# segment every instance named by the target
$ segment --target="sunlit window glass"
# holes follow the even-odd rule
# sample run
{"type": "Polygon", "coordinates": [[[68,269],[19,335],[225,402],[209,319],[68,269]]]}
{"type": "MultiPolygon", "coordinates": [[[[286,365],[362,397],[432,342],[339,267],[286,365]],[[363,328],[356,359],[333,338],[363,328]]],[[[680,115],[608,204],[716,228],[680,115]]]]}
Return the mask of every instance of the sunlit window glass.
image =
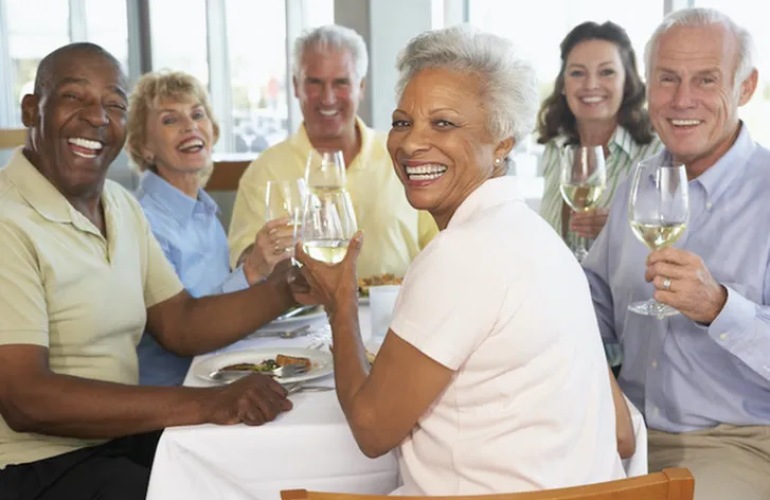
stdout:
{"type": "MultiPolygon", "coordinates": [[[[44,56],[57,48],[70,42],[69,31],[69,2],[65,0],[5,0],[5,12],[8,19],[13,21],[5,24],[8,30],[9,57],[11,64],[12,90],[15,102],[19,103],[23,94],[32,93],[37,66],[44,56]]],[[[16,124],[21,125],[20,112],[17,105],[14,120],[16,124]]]]}
{"type": "Polygon", "coordinates": [[[766,146],[770,146],[770,128],[767,124],[770,113],[770,80],[768,76],[770,72],[770,38],[765,33],[767,24],[765,16],[757,15],[757,3],[745,0],[696,0],[696,6],[715,8],[728,15],[737,23],[752,33],[756,47],[756,58],[754,62],[758,70],[759,78],[757,88],[751,100],[744,106],[739,109],[739,115],[746,123],[754,139],[766,146]]]}
{"type": "Polygon", "coordinates": [[[88,40],[103,47],[119,60],[124,71],[127,72],[128,66],[128,46],[127,13],[125,0],[85,0],[86,27],[88,40]]]}
{"type": "MultiPolygon", "coordinates": [[[[207,33],[206,4],[205,0],[165,0],[149,2],[151,23],[150,21],[152,44],[152,61],[153,69],[157,70],[165,68],[187,72],[193,75],[206,85],[209,81],[208,72],[207,33]]],[[[262,6],[263,2],[253,2],[262,6]]]]}

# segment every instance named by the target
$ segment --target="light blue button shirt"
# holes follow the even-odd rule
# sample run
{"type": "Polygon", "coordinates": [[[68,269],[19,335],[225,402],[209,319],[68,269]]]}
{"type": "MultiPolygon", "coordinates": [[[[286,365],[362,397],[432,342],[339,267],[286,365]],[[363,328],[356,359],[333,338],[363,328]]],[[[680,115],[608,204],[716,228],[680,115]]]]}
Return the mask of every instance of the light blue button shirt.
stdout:
{"type": "Polygon", "coordinates": [[[629,301],[652,297],[653,286],[644,280],[645,260],[650,251],[632,234],[628,220],[628,181],[618,192],[613,201],[608,222],[583,263],[590,285],[603,338],[619,340],[624,350],[624,361],[618,382],[625,393],[644,414],[649,427],[670,432],[680,432],[713,427],[721,423],[736,425],[770,425],[770,255],[770,151],[753,142],[744,125],[734,145],[717,163],[688,184],[690,196],[690,217],[686,232],[674,246],[691,252],[701,257],[715,279],[728,289],[727,303],[708,328],[679,315],[662,320],[627,312],[629,301]]]}
{"type": "MultiPolygon", "coordinates": [[[[204,190],[199,190],[197,200],[186,195],[153,172],[148,171],[143,174],[136,195],[150,224],[152,230],[166,256],[174,267],[186,290],[194,297],[230,292],[246,288],[248,283],[241,267],[230,273],[229,254],[225,232],[217,217],[218,205],[204,190]]],[[[180,385],[183,381],[192,359],[178,356],[167,351],[146,331],[137,349],[139,358],[140,384],[145,385],[180,385]]]]}

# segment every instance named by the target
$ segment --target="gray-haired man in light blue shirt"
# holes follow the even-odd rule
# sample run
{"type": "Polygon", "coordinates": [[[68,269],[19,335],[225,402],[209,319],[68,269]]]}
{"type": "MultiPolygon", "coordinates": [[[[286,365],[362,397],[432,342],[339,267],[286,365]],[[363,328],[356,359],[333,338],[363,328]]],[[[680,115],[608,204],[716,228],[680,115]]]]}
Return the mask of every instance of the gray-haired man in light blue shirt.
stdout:
{"type": "Polygon", "coordinates": [[[757,85],[751,35],[718,11],[707,9],[686,9],[672,13],[661,24],[647,45],[648,99],[651,119],[666,149],[663,153],[685,164],[689,180],[690,216],[686,232],[673,246],[650,252],[633,236],[628,220],[628,185],[617,191],[607,224],[584,263],[602,333],[606,339],[619,341],[625,353],[619,382],[626,394],[645,415],[649,431],[649,458],[651,471],[677,466],[688,467],[694,474],[696,499],[770,499],[770,239],[770,151],[754,142],[736,110],[750,99],[757,85]],[[651,297],[678,310],[681,314],[662,319],[628,312],[629,302],[651,297]]]}

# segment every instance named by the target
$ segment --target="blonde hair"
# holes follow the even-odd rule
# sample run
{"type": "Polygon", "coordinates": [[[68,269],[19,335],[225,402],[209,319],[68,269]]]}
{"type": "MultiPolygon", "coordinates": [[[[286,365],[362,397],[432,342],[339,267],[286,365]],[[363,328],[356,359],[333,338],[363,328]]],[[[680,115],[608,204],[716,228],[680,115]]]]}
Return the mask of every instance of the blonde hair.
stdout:
{"type": "MultiPolygon", "coordinates": [[[[205,112],[212,124],[214,144],[218,140],[220,129],[217,121],[213,114],[206,89],[194,76],[184,72],[163,70],[144,74],[136,84],[129,98],[129,108],[127,122],[127,132],[126,149],[137,170],[142,172],[148,169],[155,171],[154,165],[148,163],[142,154],[142,149],[146,142],[147,136],[147,119],[151,110],[158,107],[160,100],[168,98],[178,101],[191,100],[197,102],[204,108],[205,112]]],[[[211,174],[213,164],[201,172],[202,186],[211,174]]]]}

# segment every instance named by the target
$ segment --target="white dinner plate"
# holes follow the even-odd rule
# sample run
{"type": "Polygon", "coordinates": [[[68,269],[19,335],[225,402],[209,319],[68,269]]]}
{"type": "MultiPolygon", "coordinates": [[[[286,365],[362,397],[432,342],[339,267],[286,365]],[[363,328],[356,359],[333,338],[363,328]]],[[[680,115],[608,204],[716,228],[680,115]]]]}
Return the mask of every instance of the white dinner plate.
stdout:
{"type": "Polygon", "coordinates": [[[208,382],[217,382],[211,378],[211,374],[228,365],[239,363],[260,363],[264,360],[274,358],[279,354],[296,357],[308,357],[311,362],[311,369],[307,372],[293,377],[277,378],[275,379],[282,384],[295,383],[322,377],[333,372],[333,361],[331,353],[315,349],[285,347],[281,348],[266,348],[252,349],[225,353],[211,357],[193,366],[192,371],[193,375],[208,382]]]}

